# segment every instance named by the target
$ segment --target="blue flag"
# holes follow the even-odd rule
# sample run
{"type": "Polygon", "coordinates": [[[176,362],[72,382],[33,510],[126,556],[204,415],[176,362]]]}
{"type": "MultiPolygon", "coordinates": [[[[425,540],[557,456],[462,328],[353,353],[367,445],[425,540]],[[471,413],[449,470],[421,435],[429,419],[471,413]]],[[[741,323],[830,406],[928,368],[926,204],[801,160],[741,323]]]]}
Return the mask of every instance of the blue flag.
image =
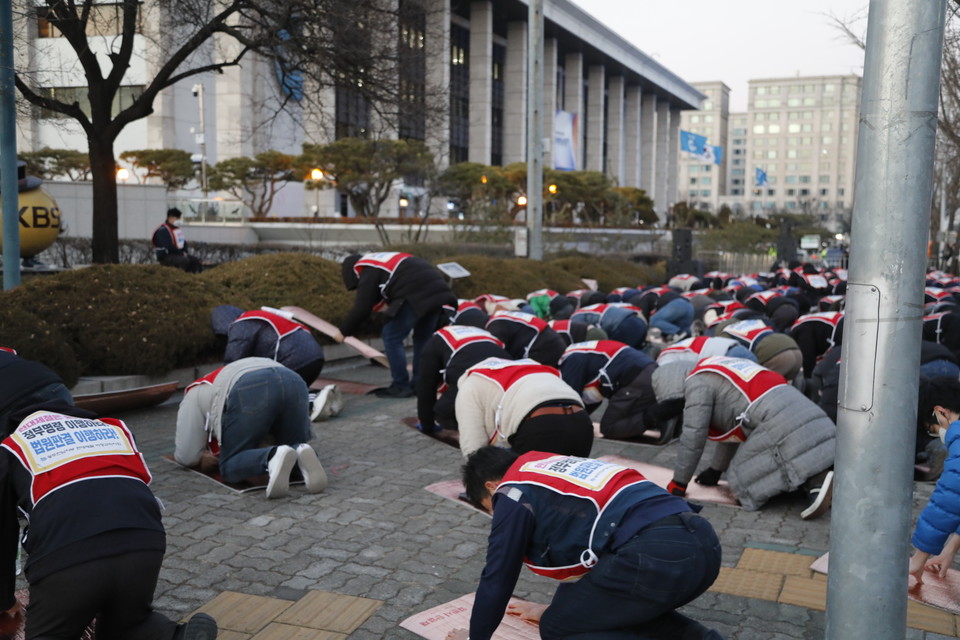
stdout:
{"type": "Polygon", "coordinates": [[[761,187],[769,184],[768,182],[767,175],[765,171],[757,167],[755,178],[756,186],[761,187]]]}
{"type": "Polygon", "coordinates": [[[722,146],[704,145],[704,151],[700,156],[703,161],[715,164],[720,165],[722,161],[722,146]]]}
{"type": "Polygon", "coordinates": [[[682,130],[680,132],[680,140],[681,150],[700,156],[704,154],[707,139],[706,137],[682,130]]]}

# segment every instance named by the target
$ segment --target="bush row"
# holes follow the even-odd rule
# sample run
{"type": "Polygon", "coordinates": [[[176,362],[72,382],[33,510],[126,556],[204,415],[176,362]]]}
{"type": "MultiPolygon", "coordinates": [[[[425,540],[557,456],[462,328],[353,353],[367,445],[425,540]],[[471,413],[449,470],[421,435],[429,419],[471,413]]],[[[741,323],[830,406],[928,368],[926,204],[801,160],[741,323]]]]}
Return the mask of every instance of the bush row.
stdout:
{"type": "MultiPolygon", "coordinates": [[[[57,371],[71,387],[81,375],[163,374],[171,369],[219,360],[224,344],[210,329],[210,311],[219,304],[231,304],[246,309],[299,305],[338,325],[352,306],[354,293],[344,290],[337,262],[303,253],[287,252],[261,255],[218,266],[198,275],[153,265],[102,265],[29,279],[12,291],[4,292],[0,313],[0,346],[15,347],[24,358],[40,361],[57,371]]],[[[662,282],[663,268],[636,264],[628,260],[574,255],[537,262],[522,259],[466,255],[432,258],[435,263],[457,261],[472,274],[453,283],[456,295],[469,299],[486,292],[520,298],[530,291],[545,287],[564,292],[583,287],[581,277],[596,278],[602,291],[621,286],[662,282]]],[[[364,329],[373,336],[378,328],[374,319],[364,329]]]]}

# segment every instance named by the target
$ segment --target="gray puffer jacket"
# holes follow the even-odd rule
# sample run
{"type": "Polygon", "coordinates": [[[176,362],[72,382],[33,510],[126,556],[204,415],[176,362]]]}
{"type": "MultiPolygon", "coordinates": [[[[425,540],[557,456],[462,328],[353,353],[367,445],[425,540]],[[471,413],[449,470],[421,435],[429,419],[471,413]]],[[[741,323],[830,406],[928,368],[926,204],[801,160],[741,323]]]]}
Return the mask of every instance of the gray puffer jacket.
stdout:
{"type": "MultiPolygon", "coordinates": [[[[783,385],[772,389],[747,410],[749,401],[734,385],[720,375],[705,372],[684,381],[682,389],[685,400],[683,424],[675,466],[674,480],[687,484],[697,471],[711,425],[722,431],[733,429],[742,413],[747,412],[742,425],[747,438],[743,444],[718,443],[710,466],[725,472],[730,488],[746,510],[756,510],[774,495],[798,489],[810,477],[831,467],[834,463],[836,427],[823,411],[793,386],[783,385]]],[[[654,388],[660,402],[676,393],[676,378],[683,369],[668,366],[666,373],[661,366],[654,376],[654,388]]]]}

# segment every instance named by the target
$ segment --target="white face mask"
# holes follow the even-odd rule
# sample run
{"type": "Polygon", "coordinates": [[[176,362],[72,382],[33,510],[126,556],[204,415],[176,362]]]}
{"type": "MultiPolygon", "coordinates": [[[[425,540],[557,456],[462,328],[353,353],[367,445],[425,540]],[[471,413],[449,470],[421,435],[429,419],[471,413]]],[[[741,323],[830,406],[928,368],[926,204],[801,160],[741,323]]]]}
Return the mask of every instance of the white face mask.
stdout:
{"type": "Polygon", "coordinates": [[[182,226],[182,221],[179,219],[175,219],[171,224],[173,226],[178,228],[182,226]]]}
{"type": "Polygon", "coordinates": [[[946,435],[947,433],[947,429],[942,427],[939,431],[939,437],[941,441],[945,444],[946,435]]]}

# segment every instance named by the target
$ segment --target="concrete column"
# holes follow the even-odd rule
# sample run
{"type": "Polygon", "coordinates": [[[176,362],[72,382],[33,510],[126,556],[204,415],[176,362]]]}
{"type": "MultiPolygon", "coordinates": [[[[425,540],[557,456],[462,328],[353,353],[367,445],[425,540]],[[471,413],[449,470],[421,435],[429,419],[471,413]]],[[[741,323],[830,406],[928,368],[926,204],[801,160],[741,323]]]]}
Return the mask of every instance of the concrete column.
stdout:
{"type": "Polygon", "coordinates": [[[624,122],[624,174],[621,180],[621,186],[640,187],[642,133],[641,128],[641,104],[642,90],[640,85],[626,87],[624,122]]]}
{"type": "MultiPolygon", "coordinates": [[[[218,160],[242,156],[254,156],[253,137],[253,116],[248,97],[255,94],[249,66],[257,67],[252,55],[244,66],[227,67],[220,73],[214,75],[215,89],[213,97],[217,107],[217,125],[215,130],[217,154],[218,160]]],[[[238,54],[240,45],[234,38],[217,35],[217,50],[222,52],[223,57],[228,59],[238,54]]]]}
{"type": "Polygon", "coordinates": [[[605,67],[601,65],[594,65],[589,68],[588,84],[589,83],[587,114],[588,122],[586,138],[586,164],[585,169],[595,171],[604,171],[603,149],[606,130],[604,113],[605,93],[605,67]]]}
{"type": "Polygon", "coordinates": [[[492,119],[492,91],[493,9],[490,0],[479,0],[471,3],[470,22],[469,74],[470,78],[469,146],[468,155],[469,161],[487,165],[491,163],[492,119]]]}
{"type": "MultiPolygon", "coordinates": [[[[669,206],[678,201],[678,166],[680,119],[680,109],[673,107],[669,111],[670,115],[668,145],[667,180],[667,190],[668,200],[665,204],[669,206]]],[[[711,174],[714,178],[713,182],[717,183],[719,175],[718,167],[711,174]]],[[[718,188],[717,184],[712,184],[711,189],[715,199],[718,188]]]]}
{"type": "Polygon", "coordinates": [[[508,28],[504,81],[503,165],[526,161],[526,117],[527,95],[527,50],[528,26],[526,22],[518,21],[509,23],[508,28]]]}
{"type": "Polygon", "coordinates": [[[653,94],[643,94],[641,100],[641,140],[640,144],[641,154],[640,168],[641,172],[640,179],[640,188],[644,189],[649,197],[656,200],[656,184],[655,180],[656,170],[656,149],[655,138],[657,127],[657,97],[653,94]]]}
{"type": "Polygon", "coordinates": [[[431,0],[427,3],[426,14],[427,18],[425,40],[426,68],[426,105],[445,104],[447,108],[429,109],[426,130],[426,143],[434,156],[437,167],[441,171],[449,166],[450,130],[449,88],[450,84],[450,37],[451,9],[449,0],[431,0]]]}
{"type": "Polygon", "coordinates": [[[545,169],[553,169],[553,155],[552,151],[554,138],[554,129],[555,115],[557,108],[557,71],[558,49],[557,39],[547,37],[544,41],[544,61],[543,65],[544,79],[542,120],[543,124],[543,136],[547,141],[544,150],[543,165],[545,169]]]}
{"type": "Polygon", "coordinates": [[[656,150],[655,171],[654,179],[656,196],[655,209],[662,222],[666,219],[671,198],[668,176],[669,172],[670,104],[665,101],[658,101],[656,108],[657,115],[655,141],[656,150]]]}
{"type": "Polygon", "coordinates": [[[607,109],[606,135],[607,145],[606,173],[620,185],[624,187],[624,143],[625,129],[624,125],[625,111],[625,80],[623,76],[615,76],[610,78],[607,98],[608,102],[607,109]]]}
{"type": "Polygon", "coordinates": [[[583,134],[584,103],[583,86],[583,58],[581,53],[572,53],[565,56],[565,74],[566,78],[564,99],[565,103],[565,110],[577,114],[577,125],[575,133],[575,155],[577,162],[577,169],[581,171],[584,167],[582,163],[584,145],[583,134]]]}

